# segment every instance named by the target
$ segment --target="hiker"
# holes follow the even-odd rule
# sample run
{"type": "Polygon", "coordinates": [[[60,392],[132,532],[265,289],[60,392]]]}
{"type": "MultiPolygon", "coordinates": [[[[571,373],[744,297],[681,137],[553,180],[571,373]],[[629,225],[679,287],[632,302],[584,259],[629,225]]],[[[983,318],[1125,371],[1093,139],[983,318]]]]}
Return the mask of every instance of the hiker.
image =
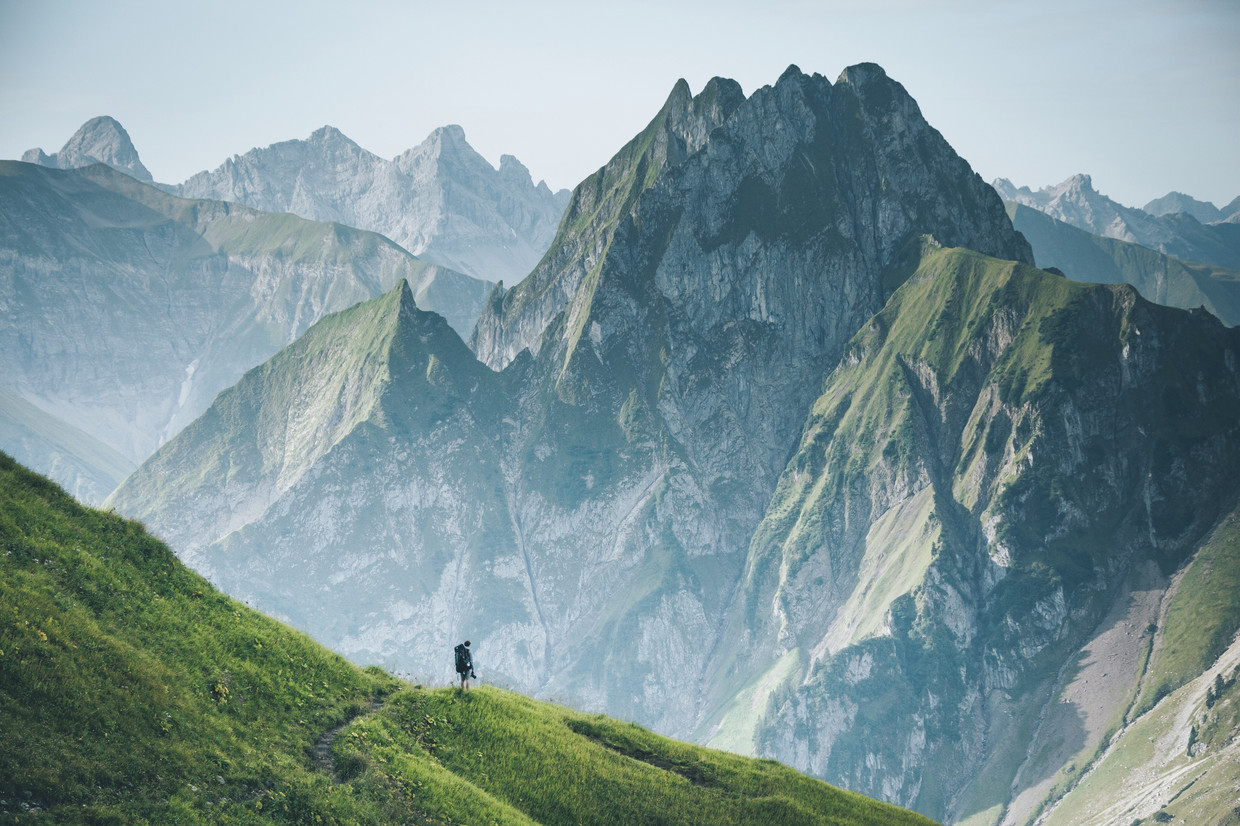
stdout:
{"type": "Polygon", "coordinates": [[[466,640],[463,644],[459,644],[454,648],[455,658],[455,667],[461,682],[461,688],[466,691],[469,690],[469,680],[471,677],[476,679],[476,674],[473,670],[472,659],[470,649],[470,641],[466,640]]]}

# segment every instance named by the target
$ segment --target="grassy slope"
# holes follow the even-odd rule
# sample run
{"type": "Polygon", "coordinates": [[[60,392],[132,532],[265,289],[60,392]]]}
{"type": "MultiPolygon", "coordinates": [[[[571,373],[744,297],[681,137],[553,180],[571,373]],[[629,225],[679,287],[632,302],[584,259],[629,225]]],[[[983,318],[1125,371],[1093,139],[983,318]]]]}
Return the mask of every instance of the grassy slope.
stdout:
{"type": "Polygon", "coordinates": [[[1160,643],[1154,652],[1137,706],[1139,713],[1148,710],[1162,697],[1198,676],[1217,659],[1233,640],[1240,627],[1240,600],[1236,597],[1240,584],[1240,508],[1225,518],[1207,539],[1184,575],[1167,608],[1160,643]]]}
{"type": "Polygon", "coordinates": [[[427,691],[401,684],[376,669],[358,669],[298,633],[217,593],[135,523],[77,505],[60,489],[0,454],[0,774],[0,819],[16,822],[167,823],[317,823],[927,823],[919,816],[833,788],[769,761],[755,761],[675,742],[600,716],[584,715],[488,687],[463,698],[451,690],[427,691]],[[353,718],[333,742],[331,764],[315,764],[310,755],[316,739],[353,718]]]}
{"type": "Polygon", "coordinates": [[[55,486],[0,455],[0,743],[0,811],[19,813],[21,804],[37,805],[55,822],[202,822],[252,819],[260,804],[312,801],[326,811],[338,795],[312,770],[304,754],[319,732],[344,721],[394,684],[386,675],[361,671],[301,635],[222,596],[134,523],[80,507],[55,486]]]}
{"type": "Polygon", "coordinates": [[[1090,771],[1050,811],[1047,824],[1117,824],[1175,822],[1240,824],[1240,806],[1236,806],[1235,789],[1240,787],[1240,641],[1235,637],[1240,624],[1240,603],[1234,598],[1240,583],[1240,511],[1233,510],[1205,540],[1168,600],[1159,642],[1154,648],[1127,726],[1116,734],[1090,771]]]}
{"type": "Polygon", "coordinates": [[[463,696],[454,690],[405,691],[394,696],[383,712],[357,721],[344,730],[338,750],[341,760],[363,776],[379,773],[399,779],[430,803],[446,793],[434,783],[447,772],[479,790],[476,804],[496,817],[502,813],[515,814],[513,822],[569,823],[861,823],[890,824],[930,822],[920,816],[837,789],[797,773],[773,761],[760,761],[673,741],[636,726],[597,715],[583,714],[485,687],[463,696]]]}
{"type": "Polygon", "coordinates": [[[403,282],[381,297],[324,317],[292,345],[249,372],[236,385],[222,392],[209,409],[121,484],[106,504],[142,517],[157,510],[168,491],[198,491],[229,483],[234,476],[247,480],[260,479],[268,473],[296,474],[376,410],[381,386],[390,380],[388,354],[406,286],[403,282]]]}
{"type": "MultiPolygon", "coordinates": [[[[850,519],[879,527],[885,514],[865,512],[873,497],[861,482],[915,492],[927,477],[936,488],[935,515],[948,494],[983,526],[992,514],[1001,515],[1000,538],[1012,553],[1008,580],[991,594],[986,630],[995,629],[995,647],[1015,645],[1000,638],[1008,620],[1026,623],[1030,605],[1061,583],[1072,589],[1106,558],[1120,514],[1097,514],[1090,530],[1053,536],[1058,498],[1090,503],[1090,491],[1107,483],[1085,462],[1079,472],[1057,475],[1044,460],[1047,476],[1013,484],[1013,470],[1030,450],[1060,447],[1068,442],[1056,420],[1034,417],[1080,387],[1076,402],[1092,414],[1098,403],[1088,394],[1129,335],[1134,319],[1197,359],[1195,338],[1182,335],[1184,315],[1131,304],[1126,287],[1098,288],[960,250],[931,250],[878,316],[857,337],[815,404],[800,447],[792,459],[752,545],[748,586],[778,582],[788,604],[806,610],[796,590],[815,595],[814,576],[824,570],[853,589],[849,603],[883,613],[909,595],[920,609],[922,565],[910,555],[936,555],[934,531],[917,541],[917,524],[931,527],[931,519],[911,520],[882,545],[907,557],[887,565],[910,576],[867,578],[859,538],[839,528],[850,519]],[[831,547],[831,565],[813,569],[815,548],[831,547]],[[928,427],[918,409],[919,394],[931,404],[928,427]],[[986,357],[988,341],[1005,342],[986,357]],[[1032,488],[1043,498],[1018,498],[1032,488]]],[[[1167,390],[1162,399],[1134,398],[1123,406],[1139,429],[1174,449],[1150,443],[1149,449],[1188,456],[1202,444],[1201,433],[1226,433],[1236,408],[1226,403],[1186,415],[1168,416],[1166,395],[1181,399],[1183,382],[1168,363],[1157,379],[1167,390]]],[[[930,688],[939,696],[955,697],[960,688],[937,667],[934,635],[923,636],[916,621],[901,656],[945,681],[930,688]]],[[[876,730],[871,742],[835,741],[828,777],[848,777],[874,743],[893,743],[894,728],[876,730]]],[[[1005,757],[1006,733],[999,742],[982,797],[1003,799],[1024,750],[1005,757]]],[[[844,642],[869,651],[864,637],[878,624],[838,627],[850,617],[843,609],[816,631],[823,643],[844,642]]],[[[856,690],[848,694],[864,714],[870,705],[882,713],[893,683],[872,680],[875,699],[856,690]]],[[[1019,741],[1027,708],[1015,708],[994,724],[1019,741]]],[[[845,693],[837,684],[811,678],[803,694],[829,699],[845,693]]],[[[1224,637],[1232,614],[1213,608],[1227,603],[1225,592],[1217,590],[1201,611],[1213,611],[1224,637]]],[[[924,789],[940,789],[935,773],[953,765],[949,756],[928,763],[924,789]]],[[[1139,444],[1131,437],[1114,448],[1096,440],[1098,448],[1140,458],[1139,444]]],[[[1157,526],[1169,521],[1175,498],[1169,495],[1153,518],[1157,526]]],[[[759,742],[771,749],[768,737],[783,738],[784,729],[758,729],[759,742]]],[[[768,584],[754,601],[763,605],[774,589],[768,584]]],[[[1211,504],[1202,500],[1199,511],[1208,519],[1211,504]]],[[[799,642],[823,645],[808,634],[799,642]]],[[[1181,623],[1191,633],[1195,619],[1181,623]]],[[[1035,663],[1028,675],[1043,673],[1035,663]]]]}

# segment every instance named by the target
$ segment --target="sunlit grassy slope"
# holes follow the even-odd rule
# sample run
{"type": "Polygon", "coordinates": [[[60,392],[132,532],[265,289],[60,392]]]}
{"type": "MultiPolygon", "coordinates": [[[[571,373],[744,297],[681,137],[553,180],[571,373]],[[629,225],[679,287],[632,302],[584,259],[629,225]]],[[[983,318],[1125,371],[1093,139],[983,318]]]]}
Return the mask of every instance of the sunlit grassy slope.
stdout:
{"type": "Polygon", "coordinates": [[[56,486],[0,454],[0,821],[19,823],[619,823],[901,824],[930,822],[915,814],[834,788],[782,766],[686,745],[601,716],[582,714],[490,687],[463,694],[404,685],[377,669],[359,669],[287,627],[222,596],[137,525],[78,505],[56,486]]]}

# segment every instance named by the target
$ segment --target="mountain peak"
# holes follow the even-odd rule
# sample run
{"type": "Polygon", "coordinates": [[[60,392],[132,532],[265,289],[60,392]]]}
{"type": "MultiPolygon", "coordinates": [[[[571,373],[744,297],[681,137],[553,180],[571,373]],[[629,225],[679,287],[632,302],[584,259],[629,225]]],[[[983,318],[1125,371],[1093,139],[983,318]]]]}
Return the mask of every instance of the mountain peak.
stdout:
{"type": "Polygon", "coordinates": [[[1091,192],[1095,191],[1092,184],[1092,179],[1091,175],[1084,173],[1077,173],[1067,179],[1054,189],[1065,191],[1073,189],[1077,189],[1091,192]]]}
{"type": "Polygon", "coordinates": [[[465,131],[460,125],[450,124],[433,130],[423,142],[399,155],[394,160],[401,172],[417,176],[427,174],[430,169],[446,162],[451,166],[471,170],[473,174],[483,174],[494,171],[490,163],[477,152],[467,141],[465,131]]]}
{"type": "Polygon", "coordinates": [[[692,93],[689,84],[685,78],[679,78],[674,85],[665,104],[665,108],[670,105],[677,103],[684,105],[692,98],[692,93]]]}
{"type": "Polygon", "coordinates": [[[533,185],[532,177],[529,172],[528,168],[512,155],[505,154],[500,157],[499,175],[505,179],[515,181],[524,185],[533,185]]]}
{"type": "Polygon", "coordinates": [[[798,78],[804,77],[804,74],[796,64],[790,64],[781,75],[777,81],[777,83],[782,82],[787,79],[798,78]]]}
{"type": "Polygon", "coordinates": [[[1198,200],[1184,193],[1173,191],[1161,197],[1148,202],[1142,209],[1146,212],[1157,217],[1179,213],[1185,213],[1193,217],[1203,224],[1215,222],[1224,219],[1227,215],[1211,202],[1198,200]]]}
{"type": "Polygon", "coordinates": [[[60,151],[49,156],[40,149],[29,150],[23,156],[23,160],[54,168],[71,169],[87,166],[96,163],[103,163],[144,182],[153,183],[152,176],[142,163],[128,133],[116,119],[106,115],[92,118],[84,123],[65,144],[60,151]]]}
{"type": "Polygon", "coordinates": [[[864,86],[876,81],[890,81],[889,77],[880,65],[870,62],[863,62],[845,68],[838,77],[836,83],[842,83],[858,87],[864,86]]]}
{"type": "Polygon", "coordinates": [[[334,126],[328,125],[324,125],[312,133],[307,139],[308,143],[321,145],[325,144],[344,143],[356,146],[355,142],[334,126]]]}
{"type": "Polygon", "coordinates": [[[445,144],[468,147],[465,130],[459,124],[449,124],[434,130],[428,140],[435,140],[445,144]]]}

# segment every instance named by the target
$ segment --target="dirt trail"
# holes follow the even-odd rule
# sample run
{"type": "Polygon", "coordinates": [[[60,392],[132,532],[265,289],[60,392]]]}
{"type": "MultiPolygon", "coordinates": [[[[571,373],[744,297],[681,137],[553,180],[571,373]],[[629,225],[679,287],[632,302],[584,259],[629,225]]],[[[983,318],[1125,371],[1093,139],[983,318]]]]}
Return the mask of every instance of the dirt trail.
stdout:
{"type": "Polygon", "coordinates": [[[362,711],[322,734],[316,740],[311,749],[311,759],[315,768],[327,774],[334,783],[341,783],[332,751],[332,746],[336,738],[343,729],[352,722],[362,716],[376,713],[386,705],[386,698],[372,699],[368,709],[362,711]]]}

